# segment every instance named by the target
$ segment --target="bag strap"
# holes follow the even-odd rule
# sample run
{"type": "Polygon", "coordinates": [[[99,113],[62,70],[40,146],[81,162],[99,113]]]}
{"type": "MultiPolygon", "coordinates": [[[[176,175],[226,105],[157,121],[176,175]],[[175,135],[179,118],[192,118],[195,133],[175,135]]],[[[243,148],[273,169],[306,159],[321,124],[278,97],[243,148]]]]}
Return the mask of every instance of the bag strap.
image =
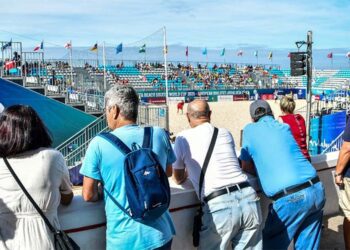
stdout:
{"type": "Polygon", "coordinates": [[[107,140],[116,147],[125,155],[131,152],[130,148],[123,143],[119,138],[111,133],[106,132],[104,133],[100,133],[99,135],[107,140]]]}
{"type": "Polygon", "coordinates": [[[144,127],[144,136],[143,141],[142,148],[147,148],[152,149],[152,143],[153,131],[153,127],[144,127]]]}
{"type": "Polygon", "coordinates": [[[214,127],[214,130],[210,144],[202,167],[201,172],[199,184],[199,199],[201,202],[201,195],[203,184],[205,174],[211,157],[214,147],[217,138],[218,132],[218,128],[214,127]]]}
{"type": "Polygon", "coordinates": [[[39,214],[42,218],[49,229],[54,234],[58,232],[52,225],[49,221],[48,219],[43,212],[23,185],[14,171],[6,158],[4,157],[3,159],[7,167],[14,178],[22,190],[34,207],[39,214]]]}

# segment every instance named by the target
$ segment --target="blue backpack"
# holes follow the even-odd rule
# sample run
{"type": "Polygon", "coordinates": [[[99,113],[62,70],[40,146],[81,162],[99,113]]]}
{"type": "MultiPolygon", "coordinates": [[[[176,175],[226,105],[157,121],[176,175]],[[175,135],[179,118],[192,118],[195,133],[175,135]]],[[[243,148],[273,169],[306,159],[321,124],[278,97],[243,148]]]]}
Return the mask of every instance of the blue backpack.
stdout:
{"type": "Polygon", "coordinates": [[[125,189],[127,198],[129,205],[129,209],[127,210],[120,205],[111,195],[109,195],[114,202],[119,208],[133,219],[140,222],[153,220],[161,216],[169,208],[170,202],[170,188],[168,178],[159,161],[157,156],[152,150],[152,141],[153,127],[144,127],[144,137],[142,147],[135,143],[131,144],[131,149],[126,146],[120,139],[111,133],[101,133],[100,136],[106,139],[121,151],[125,156],[124,162],[125,184],[125,189]]]}

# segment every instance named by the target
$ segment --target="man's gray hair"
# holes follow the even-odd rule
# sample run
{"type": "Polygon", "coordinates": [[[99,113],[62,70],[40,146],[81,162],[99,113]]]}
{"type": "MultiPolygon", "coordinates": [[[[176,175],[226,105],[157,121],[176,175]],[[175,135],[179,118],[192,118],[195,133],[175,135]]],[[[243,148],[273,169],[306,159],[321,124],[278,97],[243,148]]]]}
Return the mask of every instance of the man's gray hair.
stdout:
{"type": "Polygon", "coordinates": [[[135,90],[131,87],[127,86],[114,86],[106,92],[105,97],[105,106],[106,108],[116,106],[120,109],[120,114],[128,120],[136,121],[137,119],[138,113],[139,97],[135,90]]]}

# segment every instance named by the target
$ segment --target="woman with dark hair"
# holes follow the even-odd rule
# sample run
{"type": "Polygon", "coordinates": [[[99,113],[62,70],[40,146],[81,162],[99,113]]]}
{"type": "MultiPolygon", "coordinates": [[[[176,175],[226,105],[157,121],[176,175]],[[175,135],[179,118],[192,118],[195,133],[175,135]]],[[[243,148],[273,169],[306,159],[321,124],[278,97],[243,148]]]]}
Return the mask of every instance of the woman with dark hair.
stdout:
{"type": "Polygon", "coordinates": [[[0,198],[6,206],[6,210],[0,204],[0,249],[34,249],[38,250],[43,249],[54,249],[52,234],[21,189],[9,171],[4,162],[1,158],[6,157],[13,169],[24,186],[51,222],[56,228],[60,228],[57,213],[57,209],[60,203],[67,206],[71,201],[73,197],[72,189],[67,168],[63,156],[57,151],[51,148],[52,141],[50,136],[43,123],[33,108],[21,105],[15,105],[5,109],[0,115],[0,198]],[[9,209],[15,216],[8,216],[9,209]]]}

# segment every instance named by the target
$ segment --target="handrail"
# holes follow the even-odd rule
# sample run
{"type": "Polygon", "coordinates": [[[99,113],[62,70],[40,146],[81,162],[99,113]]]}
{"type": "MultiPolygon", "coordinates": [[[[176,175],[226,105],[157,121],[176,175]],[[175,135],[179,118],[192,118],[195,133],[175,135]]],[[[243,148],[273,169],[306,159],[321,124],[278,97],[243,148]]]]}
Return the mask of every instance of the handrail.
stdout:
{"type": "MultiPolygon", "coordinates": [[[[82,157],[84,156],[85,152],[90,141],[99,133],[107,130],[106,115],[104,114],[72,136],[67,140],[58,146],[56,149],[62,153],[66,160],[67,165],[71,166],[75,164],[75,162],[80,162],[82,157]]],[[[149,105],[141,104],[138,111],[139,113],[137,123],[142,126],[149,125],[162,127],[168,129],[168,105],[149,105]]]]}
{"type": "Polygon", "coordinates": [[[323,150],[321,154],[329,153],[330,152],[339,151],[344,141],[342,137],[344,133],[344,131],[338,135],[327,148],[323,150]]]}

